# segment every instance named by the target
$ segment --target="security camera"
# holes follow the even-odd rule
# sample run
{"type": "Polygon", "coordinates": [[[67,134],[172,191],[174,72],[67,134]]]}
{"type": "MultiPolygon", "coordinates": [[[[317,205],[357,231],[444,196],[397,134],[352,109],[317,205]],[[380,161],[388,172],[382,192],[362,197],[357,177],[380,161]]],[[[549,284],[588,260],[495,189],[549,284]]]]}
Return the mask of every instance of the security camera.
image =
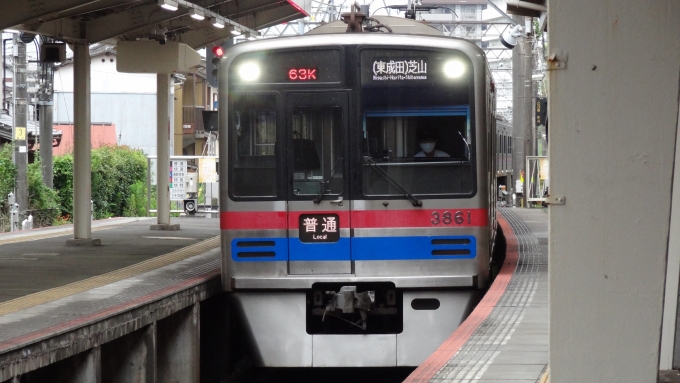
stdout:
{"type": "Polygon", "coordinates": [[[501,34],[500,39],[501,43],[508,49],[512,49],[516,46],[517,42],[517,37],[521,36],[523,32],[523,28],[519,25],[515,25],[512,29],[507,30],[501,34]]]}

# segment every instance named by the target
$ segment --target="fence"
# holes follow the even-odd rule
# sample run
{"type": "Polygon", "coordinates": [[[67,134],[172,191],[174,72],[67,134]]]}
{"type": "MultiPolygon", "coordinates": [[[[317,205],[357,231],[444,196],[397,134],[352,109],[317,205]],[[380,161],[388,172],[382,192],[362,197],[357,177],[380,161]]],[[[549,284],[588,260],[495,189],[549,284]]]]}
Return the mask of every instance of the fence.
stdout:
{"type": "Polygon", "coordinates": [[[0,205],[0,233],[5,232],[9,232],[10,230],[10,217],[9,213],[6,208],[2,205],[0,205]]]}
{"type": "MultiPolygon", "coordinates": [[[[53,225],[55,220],[59,217],[60,213],[59,209],[42,209],[40,210],[26,210],[24,217],[33,216],[33,228],[47,227],[53,225]]],[[[0,205],[0,233],[11,231],[11,222],[9,209],[4,205],[0,205]]],[[[19,221],[19,228],[21,224],[19,221]]]]}
{"type": "Polygon", "coordinates": [[[39,210],[26,210],[26,217],[31,214],[33,217],[33,228],[38,228],[43,227],[52,226],[55,220],[59,217],[60,213],[60,209],[43,209],[39,210]]]}
{"type": "MultiPolygon", "coordinates": [[[[192,213],[206,213],[217,214],[219,210],[219,183],[217,169],[219,163],[218,156],[170,156],[170,168],[166,177],[170,176],[170,212],[175,214],[185,212],[185,202],[194,201],[196,209],[192,213]]],[[[147,210],[150,214],[157,213],[156,176],[156,156],[148,156],[147,161],[147,210]]]]}
{"type": "Polygon", "coordinates": [[[549,181],[549,166],[548,159],[544,156],[526,156],[526,165],[527,173],[526,178],[528,193],[526,193],[527,198],[527,202],[545,202],[548,193],[549,181]]]}

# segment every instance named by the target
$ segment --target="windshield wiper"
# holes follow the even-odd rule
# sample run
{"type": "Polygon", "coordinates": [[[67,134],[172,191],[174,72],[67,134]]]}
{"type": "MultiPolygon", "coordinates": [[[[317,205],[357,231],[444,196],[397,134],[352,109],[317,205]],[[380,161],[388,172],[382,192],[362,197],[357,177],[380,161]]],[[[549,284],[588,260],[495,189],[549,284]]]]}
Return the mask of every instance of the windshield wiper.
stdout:
{"type": "Polygon", "coordinates": [[[401,191],[403,194],[403,196],[410,200],[414,206],[418,207],[422,206],[422,202],[405,189],[405,188],[390,176],[389,174],[379,167],[377,163],[372,160],[369,156],[364,156],[363,160],[371,166],[375,168],[376,172],[382,176],[391,184],[401,191]]]}
{"type": "Polygon", "coordinates": [[[338,164],[344,159],[340,157],[340,158],[336,159],[336,160],[331,170],[330,178],[327,180],[323,180],[322,183],[321,189],[318,195],[317,196],[313,201],[315,204],[319,204],[321,202],[322,198],[328,187],[332,181],[334,175],[337,169],[338,164]]]}
{"type": "Polygon", "coordinates": [[[457,131],[457,132],[465,144],[466,146],[466,157],[465,159],[469,161],[470,159],[470,146],[465,138],[460,131],[457,131]]]}

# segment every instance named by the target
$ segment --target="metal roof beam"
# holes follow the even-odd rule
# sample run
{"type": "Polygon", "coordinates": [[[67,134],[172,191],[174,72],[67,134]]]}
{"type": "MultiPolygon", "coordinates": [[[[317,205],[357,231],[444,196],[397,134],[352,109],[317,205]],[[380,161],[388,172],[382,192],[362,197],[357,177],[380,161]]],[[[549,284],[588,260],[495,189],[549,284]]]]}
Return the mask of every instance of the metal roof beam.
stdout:
{"type": "MultiPolygon", "coordinates": [[[[254,15],[247,15],[234,21],[247,26],[253,29],[261,29],[303,17],[304,16],[291,6],[286,6],[255,13],[254,15]]],[[[217,29],[209,26],[207,27],[190,31],[182,34],[181,38],[183,42],[195,49],[199,49],[210,44],[218,44],[234,36],[230,32],[225,29],[217,29]]]]}
{"type": "MultiPolygon", "coordinates": [[[[133,8],[89,21],[86,26],[88,42],[93,43],[126,34],[148,30],[150,34],[155,30],[171,29],[177,26],[186,26],[197,31],[201,34],[207,28],[213,28],[207,20],[199,22],[192,19],[188,16],[188,8],[181,7],[176,11],[167,11],[154,4],[133,8]]],[[[229,2],[223,3],[209,10],[248,28],[257,29],[271,24],[272,14],[283,14],[285,19],[290,20],[290,14],[302,16],[298,11],[286,1],[273,3],[269,0],[252,0],[247,2],[229,2]]],[[[225,38],[230,37],[227,30],[222,32],[218,30],[207,35],[218,35],[224,34],[225,38]]],[[[184,36],[194,31],[183,34],[182,39],[186,43],[184,36]]],[[[189,43],[191,47],[196,48],[195,44],[189,43]]]]}
{"type": "Polygon", "coordinates": [[[256,12],[249,13],[236,19],[237,21],[254,29],[260,29],[265,28],[286,22],[302,18],[305,16],[286,2],[276,6],[256,12]]]}
{"type": "MultiPolygon", "coordinates": [[[[100,0],[96,1],[87,1],[83,2],[83,5],[54,13],[36,20],[34,21],[47,21],[59,19],[76,17],[97,12],[105,11],[110,9],[123,7],[124,6],[130,6],[141,5],[146,0],[100,0]]],[[[23,24],[31,24],[34,20],[26,21],[23,24]]]]}
{"type": "Polygon", "coordinates": [[[184,16],[188,14],[188,10],[180,8],[178,11],[173,12],[164,10],[154,3],[152,4],[133,8],[89,21],[86,25],[88,43],[95,43],[127,33],[142,29],[184,16]]]}
{"type": "Polygon", "coordinates": [[[39,1],[35,0],[0,0],[0,9],[3,9],[0,13],[0,29],[6,29],[24,23],[28,20],[32,20],[51,15],[58,12],[62,12],[85,5],[97,3],[99,0],[84,1],[80,0],[39,1]]]}
{"type": "Polygon", "coordinates": [[[69,18],[65,18],[44,22],[34,26],[26,24],[19,25],[16,29],[27,31],[66,42],[72,42],[81,41],[85,38],[84,24],[82,21],[69,18]]]}

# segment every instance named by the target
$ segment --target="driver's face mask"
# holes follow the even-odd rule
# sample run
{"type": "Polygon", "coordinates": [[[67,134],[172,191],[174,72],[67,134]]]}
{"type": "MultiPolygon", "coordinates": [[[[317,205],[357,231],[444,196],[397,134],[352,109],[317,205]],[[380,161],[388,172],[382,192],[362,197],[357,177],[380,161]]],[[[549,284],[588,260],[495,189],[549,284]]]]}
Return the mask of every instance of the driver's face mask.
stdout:
{"type": "Polygon", "coordinates": [[[420,146],[422,150],[426,153],[432,153],[435,147],[435,143],[433,142],[423,142],[425,143],[420,143],[420,146]]]}

